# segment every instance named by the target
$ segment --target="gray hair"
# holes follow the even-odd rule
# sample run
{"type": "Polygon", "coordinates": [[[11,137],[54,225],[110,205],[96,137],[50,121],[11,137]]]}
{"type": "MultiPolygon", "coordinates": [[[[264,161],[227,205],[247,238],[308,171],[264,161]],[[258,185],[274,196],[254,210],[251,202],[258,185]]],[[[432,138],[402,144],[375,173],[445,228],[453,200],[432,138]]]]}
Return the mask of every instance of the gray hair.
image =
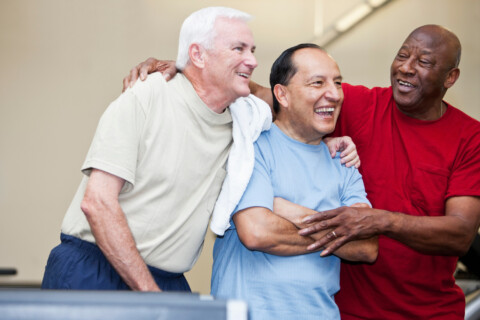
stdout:
{"type": "Polygon", "coordinates": [[[179,42],[178,53],[176,61],[176,69],[183,70],[190,59],[188,53],[190,45],[194,43],[201,45],[206,49],[210,49],[213,45],[215,34],[214,26],[217,19],[222,17],[232,19],[238,19],[245,22],[251,20],[251,15],[235,9],[224,7],[209,7],[196,11],[186,18],[182,25],[179,38],[179,42]]]}

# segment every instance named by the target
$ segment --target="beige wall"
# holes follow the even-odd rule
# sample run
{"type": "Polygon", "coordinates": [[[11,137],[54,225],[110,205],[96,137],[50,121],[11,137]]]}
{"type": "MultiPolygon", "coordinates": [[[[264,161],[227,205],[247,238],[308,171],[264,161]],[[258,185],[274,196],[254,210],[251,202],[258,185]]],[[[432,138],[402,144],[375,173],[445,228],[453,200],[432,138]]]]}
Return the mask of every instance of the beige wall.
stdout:
{"type": "MultiPolygon", "coordinates": [[[[85,156],[99,118],[104,109],[120,92],[122,78],[132,66],[150,56],[175,59],[177,39],[181,21],[193,11],[207,5],[226,5],[250,12],[256,17],[251,25],[257,40],[259,66],[253,79],[266,85],[271,64],[281,51],[290,45],[313,40],[313,12],[315,0],[292,1],[288,0],[197,1],[111,0],[1,0],[0,6],[0,267],[15,267],[20,271],[17,276],[0,278],[0,283],[39,283],[49,250],[59,242],[59,229],[65,211],[81,178],[79,170],[85,156]]],[[[411,29],[425,23],[445,24],[458,34],[464,46],[461,79],[448,95],[448,100],[479,120],[480,82],[479,2],[475,0],[395,0],[328,48],[338,61],[347,81],[372,85],[387,85],[389,65],[400,43],[411,29]]],[[[211,265],[211,251],[213,236],[209,233],[202,256],[194,269],[188,276],[194,291],[208,293],[211,265]]]]}
{"type": "Polygon", "coordinates": [[[346,82],[371,86],[386,86],[390,83],[389,74],[390,66],[394,57],[404,38],[416,27],[426,24],[440,24],[450,29],[456,33],[462,44],[462,57],[460,65],[461,73],[459,80],[447,93],[446,100],[461,109],[476,119],[480,119],[480,110],[478,102],[480,98],[480,47],[480,0],[462,0],[458,1],[444,0],[397,0],[382,8],[369,19],[363,22],[352,32],[345,35],[337,42],[332,43],[327,50],[337,59],[346,82]]]}

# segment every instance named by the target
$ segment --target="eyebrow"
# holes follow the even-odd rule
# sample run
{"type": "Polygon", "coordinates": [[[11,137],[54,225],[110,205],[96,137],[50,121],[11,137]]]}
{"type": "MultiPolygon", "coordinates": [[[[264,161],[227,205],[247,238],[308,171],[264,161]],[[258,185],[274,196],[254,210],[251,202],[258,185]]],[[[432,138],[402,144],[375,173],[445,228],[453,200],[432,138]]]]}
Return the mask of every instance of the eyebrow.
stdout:
{"type": "MultiPolygon", "coordinates": [[[[235,46],[239,45],[245,48],[247,48],[250,46],[247,43],[240,41],[236,42],[235,43],[234,41],[233,46],[235,46]]],[[[256,46],[254,44],[252,47],[252,50],[256,50],[256,46]]]]}
{"type": "MultiPolygon", "coordinates": [[[[431,50],[424,49],[419,53],[423,54],[427,54],[429,55],[433,53],[433,51],[431,50]]],[[[405,45],[403,45],[400,49],[399,51],[403,49],[407,49],[405,50],[409,49],[409,46],[405,45]]]]}
{"type": "MultiPolygon", "coordinates": [[[[328,78],[326,76],[317,74],[318,75],[313,75],[312,77],[308,78],[307,82],[308,81],[311,81],[318,78],[324,79],[328,78]]],[[[335,77],[332,79],[335,81],[343,81],[343,77],[340,75],[335,77]]]]}

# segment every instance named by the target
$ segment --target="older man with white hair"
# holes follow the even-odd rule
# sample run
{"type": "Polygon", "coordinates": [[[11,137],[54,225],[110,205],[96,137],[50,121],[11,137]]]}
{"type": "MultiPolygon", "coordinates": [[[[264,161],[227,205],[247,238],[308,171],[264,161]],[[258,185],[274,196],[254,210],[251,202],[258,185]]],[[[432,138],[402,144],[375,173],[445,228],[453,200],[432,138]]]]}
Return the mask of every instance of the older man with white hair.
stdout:
{"type": "MultiPolygon", "coordinates": [[[[125,92],[109,106],[100,121],[82,170],[85,175],[62,223],[61,244],[53,249],[47,263],[42,287],[53,289],[128,289],[144,291],[175,290],[191,291],[183,273],[191,269],[200,254],[209,219],[226,173],[225,166],[232,144],[232,115],[229,107],[237,98],[249,96],[249,80],[258,63],[253,55],[255,48],[253,36],[246,22],[251,18],[248,14],[231,8],[213,7],[196,11],[183,22],[180,36],[177,67],[183,72],[167,83],[161,75],[154,75],[125,92]]],[[[265,105],[265,116],[259,120],[256,127],[269,126],[271,121],[269,108],[265,105]]]]}

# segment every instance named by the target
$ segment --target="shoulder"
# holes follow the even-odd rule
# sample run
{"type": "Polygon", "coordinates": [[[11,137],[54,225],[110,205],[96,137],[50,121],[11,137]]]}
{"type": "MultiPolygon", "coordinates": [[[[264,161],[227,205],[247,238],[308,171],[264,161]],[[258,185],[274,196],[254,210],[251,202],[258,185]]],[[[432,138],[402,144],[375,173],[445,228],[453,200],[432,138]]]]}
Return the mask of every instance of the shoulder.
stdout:
{"type": "Polygon", "coordinates": [[[265,162],[267,166],[273,167],[275,165],[277,157],[286,156],[285,148],[289,141],[283,141],[278,131],[278,127],[273,125],[269,130],[262,132],[257,140],[254,144],[255,154],[256,159],[261,162],[265,162]]]}
{"type": "Polygon", "coordinates": [[[461,139],[470,143],[480,144],[480,122],[462,111],[448,104],[449,109],[446,115],[447,117],[443,123],[447,123],[449,127],[449,131],[457,133],[455,135],[462,137],[461,139]]]}
{"type": "Polygon", "coordinates": [[[461,110],[447,103],[447,104],[450,109],[451,115],[457,119],[462,121],[461,127],[462,126],[467,125],[470,127],[480,129],[480,121],[477,120],[467,114],[461,110]]]}
{"type": "Polygon", "coordinates": [[[390,92],[391,92],[391,87],[377,87],[369,88],[365,86],[361,85],[354,85],[347,83],[342,83],[342,90],[344,91],[345,95],[350,95],[354,96],[359,95],[365,95],[384,94],[390,92]]]}
{"type": "Polygon", "coordinates": [[[388,102],[393,99],[391,87],[380,87],[368,88],[364,86],[360,85],[351,85],[347,83],[343,83],[342,87],[344,94],[344,100],[342,108],[350,110],[361,110],[363,113],[367,107],[372,108],[378,108],[379,106],[388,105],[388,102]]]}
{"type": "Polygon", "coordinates": [[[157,101],[160,97],[165,95],[167,86],[167,83],[163,77],[160,73],[153,73],[148,76],[146,80],[142,81],[138,79],[133,87],[126,90],[121,96],[125,96],[124,100],[130,100],[135,101],[147,114],[151,105],[157,101]]]}
{"type": "Polygon", "coordinates": [[[272,138],[270,130],[269,130],[262,132],[258,138],[254,143],[255,151],[258,153],[262,153],[267,152],[271,153],[272,142],[272,138]]]}
{"type": "Polygon", "coordinates": [[[146,100],[151,99],[157,95],[165,88],[167,83],[163,77],[160,73],[154,73],[149,75],[145,81],[138,80],[132,88],[128,89],[125,93],[129,93],[131,94],[141,101],[145,101],[146,100]]]}

